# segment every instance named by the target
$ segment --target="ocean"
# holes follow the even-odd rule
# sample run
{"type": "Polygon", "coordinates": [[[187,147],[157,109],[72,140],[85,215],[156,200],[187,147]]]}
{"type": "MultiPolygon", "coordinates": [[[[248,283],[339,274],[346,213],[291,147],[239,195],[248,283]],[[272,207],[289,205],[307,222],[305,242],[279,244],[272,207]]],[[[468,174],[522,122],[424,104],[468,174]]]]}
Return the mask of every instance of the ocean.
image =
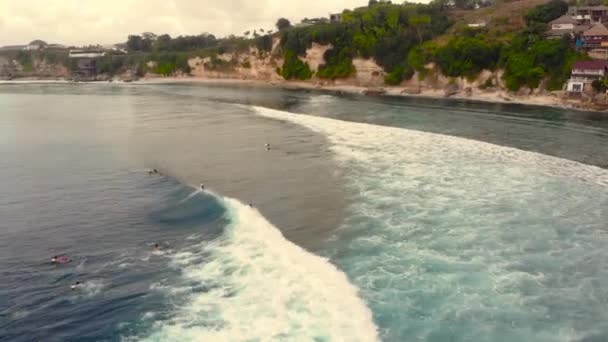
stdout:
{"type": "Polygon", "coordinates": [[[608,341],[608,153],[608,114],[564,109],[443,99],[375,97],[266,87],[190,84],[32,84],[0,84],[0,341],[598,341],[608,341]],[[58,265],[50,262],[53,255],[68,255],[72,262],[58,265]],[[79,280],[83,284],[73,291],[70,286],[79,280]]]}

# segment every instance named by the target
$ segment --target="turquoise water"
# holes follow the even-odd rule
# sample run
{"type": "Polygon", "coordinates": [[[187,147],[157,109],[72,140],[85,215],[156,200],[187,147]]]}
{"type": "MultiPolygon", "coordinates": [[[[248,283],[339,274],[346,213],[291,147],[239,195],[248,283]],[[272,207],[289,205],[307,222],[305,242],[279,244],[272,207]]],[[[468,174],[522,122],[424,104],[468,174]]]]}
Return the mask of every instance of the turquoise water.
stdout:
{"type": "Polygon", "coordinates": [[[138,341],[516,341],[603,341],[608,339],[608,251],[608,170],[599,167],[608,164],[608,118],[599,114],[547,108],[416,99],[373,98],[259,88],[183,85],[6,85],[0,86],[0,175],[3,195],[0,206],[0,339],[14,341],[138,341]],[[49,266],[48,257],[65,252],[75,259],[70,265],[49,266]],[[78,279],[86,284],[81,291],[71,291],[68,286],[78,279]],[[150,177],[145,169],[158,168],[163,175],[150,177]],[[162,251],[153,251],[152,244],[161,243],[162,251]],[[207,192],[196,190],[204,182],[207,192]]]}

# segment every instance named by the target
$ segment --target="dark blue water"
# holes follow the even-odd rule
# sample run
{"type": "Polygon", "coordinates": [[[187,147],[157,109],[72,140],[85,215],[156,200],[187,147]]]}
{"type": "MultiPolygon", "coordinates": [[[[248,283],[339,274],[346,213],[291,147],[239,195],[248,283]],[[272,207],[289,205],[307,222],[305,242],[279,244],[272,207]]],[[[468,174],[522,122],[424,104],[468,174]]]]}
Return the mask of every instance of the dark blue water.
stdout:
{"type": "Polygon", "coordinates": [[[608,335],[606,311],[608,276],[604,248],[608,201],[604,170],[587,165],[608,166],[608,118],[603,114],[549,108],[418,99],[374,98],[261,88],[189,85],[27,85],[0,85],[0,341],[100,341],[141,340],[162,341],[347,340],[427,341],[508,340],[578,341],[601,340],[608,335]],[[253,106],[313,115],[295,119],[253,106]],[[74,261],[63,265],[50,265],[51,256],[68,254],[74,261]],[[73,291],[69,285],[81,280],[84,287],[73,291]],[[162,175],[148,175],[148,168],[158,168],[162,175]],[[208,193],[195,189],[204,182],[208,193]],[[371,123],[380,126],[358,126],[354,123],[371,123]],[[325,121],[324,116],[345,121],[325,121]]]}

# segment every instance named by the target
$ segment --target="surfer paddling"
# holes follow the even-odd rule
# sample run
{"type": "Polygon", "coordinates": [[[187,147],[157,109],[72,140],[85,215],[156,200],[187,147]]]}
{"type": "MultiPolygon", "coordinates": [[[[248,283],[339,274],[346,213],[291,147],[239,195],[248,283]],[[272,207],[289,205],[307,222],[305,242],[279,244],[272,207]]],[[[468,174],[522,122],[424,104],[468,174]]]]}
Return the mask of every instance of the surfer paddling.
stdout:
{"type": "Polygon", "coordinates": [[[64,255],[61,255],[57,256],[53,256],[51,259],[51,263],[54,264],[63,264],[71,262],[72,260],[68,257],[64,255]]]}

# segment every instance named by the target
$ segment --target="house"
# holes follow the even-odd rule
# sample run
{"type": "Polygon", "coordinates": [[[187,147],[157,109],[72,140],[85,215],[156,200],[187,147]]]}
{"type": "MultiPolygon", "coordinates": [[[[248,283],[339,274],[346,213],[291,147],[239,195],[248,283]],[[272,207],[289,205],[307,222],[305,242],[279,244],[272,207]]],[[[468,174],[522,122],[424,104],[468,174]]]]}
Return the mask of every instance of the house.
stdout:
{"type": "Polygon", "coordinates": [[[570,6],[568,10],[567,15],[571,16],[580,24],[594,24],[599,23],[608,22],[608,6],[570,6]]]}
{"type": "Polygon", "coordinates": [[[31,42],[28,45],[23,48],[24,50],[33,51],[41,50],[47,47],[48,45],[47,43],[41,40],[35,40],[31,42]]]}
{"type": "Polygon", "coordinates": [[[590,89],[591,83],[595,80],[604,79],[608,72],[608,61],[598,60],[592,60],[590,61],[576,61],[573,65],[570,78],[567,85],[567,91],[573,93],[580,93],[590,89]]]}
{"type": "Polygon", "coordinates": [[[554,20],[549,23],[551,30],[573,30],[575,25],[578,23],[572,16],[566,15],[564,15],[554,20]]]}
{"type": "Polygon", "coordinates": [[[329,23],[329,20],[326,18],[315,18],[307,19],[309,18],[304,18],[301,22],[295,25],[295,27],[305,27],[314,25],[321,24],[329,23]]]}
{"type": "Polygon", "coordinates": [[[67,47],[61,44],[50,44],[46,47],[49,49],[53,49],[60,50],[67,49],[67,47]]]}
{"type": "Polygon", "coordinates": [[[583,33],[581,43],[581,47],[588,49],[593,49],[604,48],[608,47],[608,30],[602,23],[597,23],[588,30],[583,33]]]}
{"type": "Polygon", "coordinates": [[[73,49],[69,51],[69,58],[76,60],[76,70],[75,74],[81,77],[94,77],[97,73],[97,62],[96,58],[105,56],[106,52],[104,50],[96,49],[73,49]]]}
{"type": "Polygon", "coordinates": [[[342,13],[338,13],[334,14],[330,14],[330,22],[334,23],[341,22],[342,22],[343,18],[342,13]]]}
{"type": "Polygon", "coordinates": [[[307,24],[311,25],[322,24],[328,23],[330,21],[326,18],[320,17],[318,18],[314,18],[308,19],[310,18],[305,18],[300,22],[303,24],[307,24]]]}
{"type": "Polygon", "coordinates": [[[72,58],[94,58],[101,57],[105,56],[106,52],[102,50],[90,50],[86,49],[88,50],[70,50],[69,53],[69,57],[72,58]]]}
{"type": "Polygon", "coordinates": [[[552,39],[560,38],[565,35],[569,35],[572,37],[580,35],[591,28],[590,26],[581,24],[571,16],[566,14],[556,19],[549,23],[550,30],[547,33],[547,38],[552,39]]]}

